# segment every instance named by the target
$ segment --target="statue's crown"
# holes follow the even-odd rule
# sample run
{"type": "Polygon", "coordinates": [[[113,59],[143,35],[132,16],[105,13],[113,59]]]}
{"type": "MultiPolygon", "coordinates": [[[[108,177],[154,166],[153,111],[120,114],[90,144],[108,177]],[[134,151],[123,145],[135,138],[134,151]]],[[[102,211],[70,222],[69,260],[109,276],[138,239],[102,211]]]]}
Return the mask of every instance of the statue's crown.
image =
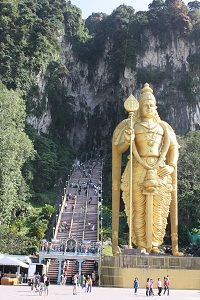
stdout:
{"type": "Polygon", "coordinates": [[[150,87],[148,83],[145,83],[143,88],[141,89],[140,94],[139,100],[140,104],[141,105],[143,101],[147,100],[151,100],[154,101],[155,105],[156,104],[156,100],[153,94],[153,90],[150,87]]]}

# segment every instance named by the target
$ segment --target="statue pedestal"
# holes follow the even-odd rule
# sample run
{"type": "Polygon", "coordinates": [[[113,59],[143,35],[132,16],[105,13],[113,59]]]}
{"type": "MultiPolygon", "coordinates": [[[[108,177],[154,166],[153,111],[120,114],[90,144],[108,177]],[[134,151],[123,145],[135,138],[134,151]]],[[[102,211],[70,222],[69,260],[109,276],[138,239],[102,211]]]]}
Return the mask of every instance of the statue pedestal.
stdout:
{"type": "Polygon", "coordinates": [[[123,254],[114,256],[101,256],[101,285],[107,287],[105,286],[122,287],[129,288],[133,286],[133,281],[136,276],[139,280],[139,285],[141,288],[145,288],[147,278],[152,278],[156,284],[156,282],[158,277],[162,279],[169,274],[172,289],[182,289],[184,285],[184,289],[199,289],[200,280],[199,276],[200,266],[200,257],[176,257],[169,255],[154,255],[136,254],[137,249],[124,249],[123,254]]]}
{"type": "Polygon", "coordinates": [[[123,249],[123,250],[122,254],[125,255],[141,255],[141,250],[140,249],[136,249],[132,248],[134,249],[123,249]]]}

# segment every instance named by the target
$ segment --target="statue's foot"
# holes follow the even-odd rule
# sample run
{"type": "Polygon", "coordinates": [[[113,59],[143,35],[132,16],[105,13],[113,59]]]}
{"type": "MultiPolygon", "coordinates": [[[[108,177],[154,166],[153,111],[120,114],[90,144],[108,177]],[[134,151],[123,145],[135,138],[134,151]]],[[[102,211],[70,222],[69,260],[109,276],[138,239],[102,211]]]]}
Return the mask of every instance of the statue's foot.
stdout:
{"type": "Polygon", "coordinates": [[[151,253],[158,254],[162,254],[162,251],[157,247],[152,247],[151,252],[151,253]]]}
{"type": "Polygon", "coordinates": [[[146,254],[146,248],[140,248],[141,254],[146,254]]]}
{"type": "Polygon", "coordinates": [[[173,252],[173,256],[181,257],[184,256],[184,253],[177,251],[175,252],[173,252]]]}
{"type": "Polygon", "coordinates": [[[120,252],[118,247],[114,247],[112,250],[113,255],[119,255],[120,253],[120,252]]]}

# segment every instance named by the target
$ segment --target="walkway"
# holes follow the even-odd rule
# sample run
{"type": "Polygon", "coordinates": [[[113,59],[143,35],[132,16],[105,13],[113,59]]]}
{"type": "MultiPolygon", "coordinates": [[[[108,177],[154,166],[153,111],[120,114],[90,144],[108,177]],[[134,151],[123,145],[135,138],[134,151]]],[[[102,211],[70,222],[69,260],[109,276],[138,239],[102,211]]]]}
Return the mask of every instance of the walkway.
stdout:
{"type": "MultiPolygon", "coordinates": [[[[91,294],[86,293],[79,287],[75,298],[72,294],[72,290],[73,286],[69,286],[51,285],[49,289],[49,296],[46,298],[49,300],[64,300],[77,299],[86,300],[90,299],[101,300],[108,300],[113,299],[118,300],[127,299],[125,300],[134,299],[146,299],[145,293],[144,289],[138,289],[138,295],[134,297],[134,293],[133,289],[121,288],[109,288],[93,287],[91,294]]],[[[0,286],[0,291],[1,299],[12,300],[18,300],[27,299],[31,300],[45,298],[40,296],[35,292],[30,292],[30,287],[26,285],[21,285],[17,286],[0,286]]],[[[183,300],[191,300],[200,299],[200,291],[194,290],[170,290],[170,297],[164,296],[160,297],[155,294],[156,299],[160,299],[183,300]]],[[[156,292],[156,289],[153,290],[156,292]]]]}

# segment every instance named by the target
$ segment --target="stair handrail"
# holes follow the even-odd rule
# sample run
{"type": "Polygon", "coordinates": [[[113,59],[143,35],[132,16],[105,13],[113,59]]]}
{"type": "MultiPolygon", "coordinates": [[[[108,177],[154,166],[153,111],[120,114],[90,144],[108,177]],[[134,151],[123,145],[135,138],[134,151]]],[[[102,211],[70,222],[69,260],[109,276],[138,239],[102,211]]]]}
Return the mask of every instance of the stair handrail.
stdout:
{"type": "Polygon", "coordinates": [[[72,215],[70,225],[69,236],[68,236],[70,239],[72,230],[73,224],[74,216],[77,200],[77,196],[78,198],[77,194],[80,184],[80,180],[82,180],[82,172],[84,171],[82,171],[78,181],[78,185],[76,189],[75,195],[75,199],[72,215]]]}
{"type": "Polygon", "coordinates": [[[68,183],[64,189],[64,196],[62,196],[62,199],[60,204],[59,205],[59,214],[56,214],[56,224],[55,229],[53,233],[53,239],[55,239],[57,235],[59,226],[64,206],[66,200],[66,196],[68,192],[70,184],[71,177],[74,171],[74,169],[72,169],[72,171],[68,178],[68,183]]]}
{"type": "MultiPolygon", "coordinates": [[[[87,217],[87,212],[88,202],[89,188],[89,184],[87,188],[87,193],[85,205],[85,210],[84,221],[83,228],[82,241],[84,240],[85,236],[86,221],[87,217]]],[[[91,178],[92,180],[92,176],[95,165],[92,165],[91,172],[91,178]]]]}
{"type": "MultiPolygon", "coordinates": [[[[88,198],[87,196],[86,203],[86,207],[84,220],[84,224],[83,233],[82,240],[86,239],[85,238],[85,233],[87,218],[87,214],[88,202],[88,198]]],[[[97,165],[96,162],[94,165],[94,162],[93,162],[91,170],[91,178],[92,180],[92,175],[94,171],[94,170],[97,165]]],[[[86,194],[89,195],[89,193],[86,194]]]]}

